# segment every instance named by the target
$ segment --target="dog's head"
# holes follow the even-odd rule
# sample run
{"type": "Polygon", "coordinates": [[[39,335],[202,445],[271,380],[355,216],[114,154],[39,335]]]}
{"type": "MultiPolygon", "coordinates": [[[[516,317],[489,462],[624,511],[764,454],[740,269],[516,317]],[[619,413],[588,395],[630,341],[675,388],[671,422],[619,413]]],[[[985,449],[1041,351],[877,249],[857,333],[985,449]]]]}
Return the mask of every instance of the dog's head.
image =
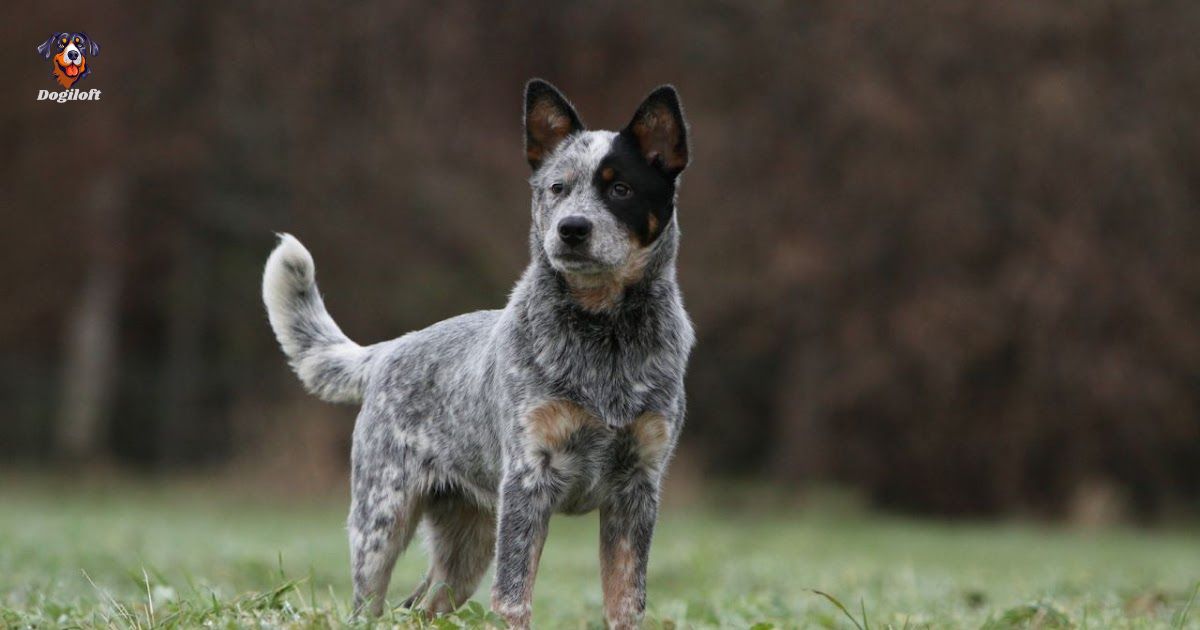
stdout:
{"type": "Polygon", "coordinates": [[[52,34],[46,41],[37,47],[37,51],[44,59],[52,60],[54,77],[65,88],[69,88],[90,72],[87,66],[87,57],[99,55],[99,45],[93,41],[83,32],[62,32],[52,34]]]}
{"type": "Polygon", "coordinates": [[[654,245],[666,231],[673,229],[677,179],[689,162],[687,127],[676,91],[668,85],[654,90],[638,107],[630,122],[621,131],[587,131],[568,100],[550,84],[535,78],[527,85],[525,99],[525,126],[527,158],[534,172],[530,180],[532,188],[533,236],[551,267],[565,276],[573,287],[606,286],[636,282],[654,245]]]}

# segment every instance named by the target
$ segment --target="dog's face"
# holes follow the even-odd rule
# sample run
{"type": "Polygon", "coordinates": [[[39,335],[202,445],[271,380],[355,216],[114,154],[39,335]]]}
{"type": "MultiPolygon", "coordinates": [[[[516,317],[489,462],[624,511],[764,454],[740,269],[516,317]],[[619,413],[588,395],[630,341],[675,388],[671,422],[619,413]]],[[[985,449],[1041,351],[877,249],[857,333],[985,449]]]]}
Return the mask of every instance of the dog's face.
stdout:
{"type": "Polygon", "coordinates": [[[533,172],[531,183],[534,234],[552,267],[567,276],[574,285],[609,283],[615,279],[628,283],[636,278],[655,240],[672,225],[677,178],[689,162],[686,125],[675,89],[666,86],[656,89],[645,100],[622,131],[587,131],[569,102],[552,85],[536,79],[527,85],[525,108],[526,151],[533,172]]]}
{"type": "Polygon", "coordinates": [[[99,54],[99,46],[83,32],[62,32],[53,34],[44,43],[38,46],[37,50],[45,59],[52,60],[54,77],[65,88],[69,88],[76,82],[88,74],[87,56],[99,54]]]}

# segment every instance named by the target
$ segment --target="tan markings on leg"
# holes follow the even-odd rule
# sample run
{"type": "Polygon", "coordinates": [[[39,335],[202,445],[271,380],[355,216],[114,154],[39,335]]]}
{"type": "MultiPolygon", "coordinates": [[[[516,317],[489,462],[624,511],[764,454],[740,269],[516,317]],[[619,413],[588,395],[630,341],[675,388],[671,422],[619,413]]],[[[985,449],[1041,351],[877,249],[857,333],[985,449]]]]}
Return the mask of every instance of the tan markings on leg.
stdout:
{"type": "Polygon", "coordinates": [[[576,302],[586,310],[594,312],[606,310],[616,305],[624,294],[626,288],[642,279],[649,256],[649,248],[642,246],[634,236],[632,252],[623,265],[612,273],[596,277],[592,275],[567,274],[567,281],[576,302]]]}
{"type": "Polygon", "coordinates": [[[666,418],[660,414],[654,413],[647,413],[638,416],[630,426],[631,433],[639,460],[649,467],[656,469],[661,466],[668,452],[670,445],[670,427],[666,418]]]}
{"type": "Polygon", "coordinates": [[[530,439],[530,447],[537,449],[560,450],[567,440],[577,431],[584,426],[595,422],[594,418],[578,405],[564,401],[548,401],[533,409],[527,416],[525,422],[530,439]]]}
{"type": "Polygon", "coordinates": [[[637,609],[636,579],[637,558],[627,538],[622,538],[610,545],[603,545],[601,561],[602,567],[602,584],[606,622],[609,629],[637,628],[639,613],[637,609]]]}
{"type": "Polygon", "coordinates": [[[535,543],[529,557],[529,568],[528,566],[530,588],[526,589],[524,600],[525,605],[531,610],[532,606],[532,602],[533,590],[532,586],[536,581],[537,572],[540,565],[540,557],[544,548],[545,536],[539,543],[535,543]]]}

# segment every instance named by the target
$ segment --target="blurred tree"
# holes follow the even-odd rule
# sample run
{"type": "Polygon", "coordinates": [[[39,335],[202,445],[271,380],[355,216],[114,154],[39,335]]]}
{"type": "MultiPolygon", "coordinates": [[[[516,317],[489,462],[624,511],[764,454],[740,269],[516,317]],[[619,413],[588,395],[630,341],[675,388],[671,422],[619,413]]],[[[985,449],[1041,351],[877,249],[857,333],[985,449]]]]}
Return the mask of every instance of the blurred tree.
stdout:
{"type": "Polygon", "coordinates": [[[63,345],[64,367],[56,443],[57,454],[62,460],[80,463],[93,463],[106,455],[106,441],[112,410],[112,395],[118,370],[117,349],[119,299],[123,274],[121,263],[123,208],[126,201],[123,174],[108,169],[92,183],[93,189],[86,196],[85,216],[88,248],[86,276],[76,304],[69,318],[63,345]]]}
{"type": "MultiPolygon", "coordinates": [[[[302,398],[265,326],[257,278],[274,230],[294,231],[314,250],[330,309],[351,336],[364,342],[387,338],[467,310],[498,307],[526,260],[528,206],[519,130],[520,85],[532,75],[560,84],[593,127],[618,128],[644,93],[664,80],[678,84],[693,128],[695,159],[681,191],[682,281],[701,338],[689,377],[691,414],[684,444],[714,473],[764,476],[787,483],[834,481],[861,487],[880,505],[947,513],[1066,512],[1090,494],[1125,497],[1144,515],[1200,499],[1200,110],[1200,5],[1184,0],[1063,5],[1039,2],[803,3],[535,3],[518,12],[496,4],[371,1],[347,5],[311,3],[100,3],[77,16],[105,48],[88,81],[105,92],[103,102],[50,105],[25,98],[0,102],[0,187],[15,219],[0,248],[8,307],[1,318],[0,393],[11,412],[0,425],[0,449],[36,460],[55,452],[103,452],[121,462],[168,467],[223,460],[258,449],[291,414],[339,416],[340,438],[297,448],[343,454],[350,415],[302,398]]],[[[29,26],[58,20],[55,7],[39,5],[0,25],[9,42],[30,38],[30,59],[0,58],[17,95],[48,87],[29,26]]]]}

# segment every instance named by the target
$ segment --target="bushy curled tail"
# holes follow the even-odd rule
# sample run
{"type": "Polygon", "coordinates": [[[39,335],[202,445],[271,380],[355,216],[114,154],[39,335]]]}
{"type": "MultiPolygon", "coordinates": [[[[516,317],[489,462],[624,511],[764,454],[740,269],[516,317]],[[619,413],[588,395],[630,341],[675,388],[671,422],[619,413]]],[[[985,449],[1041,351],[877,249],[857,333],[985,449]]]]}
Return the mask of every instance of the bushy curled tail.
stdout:
{"type": "Polygon", "coordinates": [[[315,266],[311,254],[297,239],[288,234],[279,234],[280,241],[267,260],[263,280],[263,297],[272,329],[292,367],[309,392],[328,402],[345,403],[361,403],[372,351],[353,342],[343,333],[328,313],[315,283],[315,266]]]}

